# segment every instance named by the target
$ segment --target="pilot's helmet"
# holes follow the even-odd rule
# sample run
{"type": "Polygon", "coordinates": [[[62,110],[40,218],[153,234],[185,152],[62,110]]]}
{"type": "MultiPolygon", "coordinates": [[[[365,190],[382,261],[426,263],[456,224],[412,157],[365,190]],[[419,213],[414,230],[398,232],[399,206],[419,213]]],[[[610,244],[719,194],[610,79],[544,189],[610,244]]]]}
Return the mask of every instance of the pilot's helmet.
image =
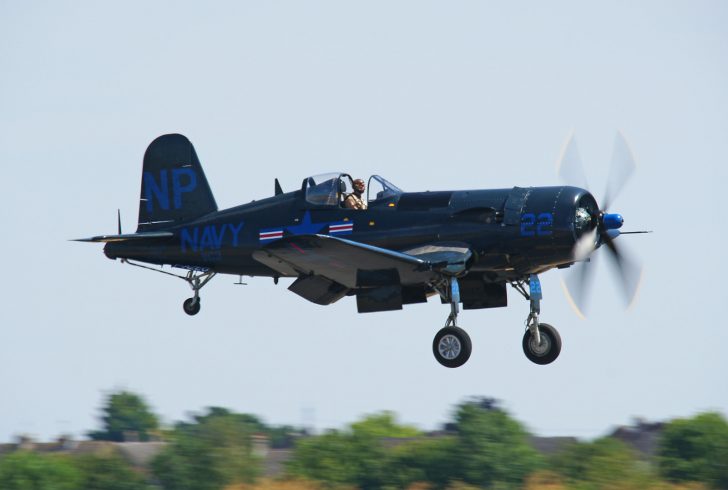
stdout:
{"type": "Polygon", "coordinates": [[[362,192],[365,190],[365,184],[363,180],[361,179],[355,179],[353,182],[353,186],[357,191],[362,192]]]}

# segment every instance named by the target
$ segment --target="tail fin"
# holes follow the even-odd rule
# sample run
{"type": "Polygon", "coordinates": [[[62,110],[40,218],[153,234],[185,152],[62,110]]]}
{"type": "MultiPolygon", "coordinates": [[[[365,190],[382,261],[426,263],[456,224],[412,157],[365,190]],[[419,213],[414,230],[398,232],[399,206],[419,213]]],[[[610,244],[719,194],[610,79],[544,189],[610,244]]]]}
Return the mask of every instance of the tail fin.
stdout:
{"type": "Polygon", "coordinates": [[[139,214],[137,233],[162,229],[176,224],[194,219],[217,210],[217,206],[193,145],[186,137],[179,134],[169,134],[158,137],[150,144],[144,155],[139,214]]]}

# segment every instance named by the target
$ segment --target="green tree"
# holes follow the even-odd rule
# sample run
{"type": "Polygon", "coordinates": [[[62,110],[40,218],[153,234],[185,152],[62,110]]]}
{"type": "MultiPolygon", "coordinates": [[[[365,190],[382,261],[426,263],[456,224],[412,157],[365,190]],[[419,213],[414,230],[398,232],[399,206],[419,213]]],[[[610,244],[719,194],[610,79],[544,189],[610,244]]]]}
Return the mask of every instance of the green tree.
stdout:
{"type": "Polygon", "coordinates": [[[715,488],[728,488],[728,424],[723,416],[718,413],[704,413],[689,419],[678,419],[668,423],[665,427],[660,440],[658,451],[658,461],[660,473],[669,480],[677,482],[696,481],[705,483],[715,488]]]}
{"type": "Polygon", "coordinates": [[[352,424],[351,425],[352,432],[356,434],[367,435],[380,438],[409,438],[421,436],[421,432],[416,428],[412,426],[402,425],[397,422],[395,413],[391,411],[384,411],[366,416],[361,420],[352,424]]]}
{"type": "Polygon", "coordinates": [[[145,482],[143,476],[134,471],[126,461],[118,456],[107,456],[83,455],[75,458],[75,463],[81,474],[81,485],[78,487],[84,490],[146,490],[150,488],[145,482]]]}
{"type": "Polygon", "coordinates": [[[140,441],[149,441],[150,433],[158,429],[159,424],[157,416],[153,414],[142,397],[136,394],[125,391],[110,394],[102,410],[104,414],[102,418],[103,430],[89,433],[89,437],[95,440],[103,440],[121,442],[125,440],[125,434],[134,433],[140,441]]]}
{"type": "Polygon", "coordinates": [[[303,434],[303,431],[294,427],[289,425],[277,426],[270,426],[266,424],[257,416],[250,414],[234,414],[225,408],[217,407],[210,407],[208,416],[224,415],[229,416],[234,416],[239,422],[248,424],[254,432],[266,435],[272,448],[288,448],[293,446],[295,438],[303,434]]]}
{"type": "Polygon", "coordinates": [[[382,488],[390,479],[388,468],[388,454],[385,450],[383,438],[415,437],[420,433],[414,428],[398,424],[393,412],[383,412],[367,416],[351,425],[344,431],[330,431],[320,436],[303,438],[297,441],[292,460],[288,463],[287,470],[291,475],[325,482],[337,485],[354,485],[362,489],[382,488]]]}
{"type": "Polygon", "coordinates": [[[529,443],[529,435],[523,426],[504,411],[496,407],[491,400],[485,399],[462,403],[456,411],[454,426],[457,432],[457,475],[463,482],[485,487],[495,486],[506,488],[519,488],[527,476],[542,464],[541,457],[529,443]]]}
{"type": "Polygon", "coordinates": [[[324,482],[336,485],[354,485],[362,489],[381,488],[384,482],[385,453],[384,448],[380,439],[367,434],[356,434],[351,431],[330,431],[325,434],[301,439],[296,442],[293,458],[287,463],[287,470],[290,475],[324,482]]]}
{"type": "Polygon", "coordinates": [[[296,439],[304,434],[302,430],[289,425],[284,425],[280,426],[273,426],[267,427],[265,433],[269,438],[271,448],[277,449],[284,448],[289,448],[293,447],[296,439]]]}
{"type": "Polygon", "coordinates": [[[433,438],[423,438],[403,444],[392,449],[389,459],[388,472],[388,484],[396,488],[406,488],[418,482],[427,483],[432,487],[439,489],[447,488],[450,483],[458,478],[457,446],[458,442],[457,438],[453,436],[433,438]]]}
{"type": "Polygon", "coordinates": [[[592,442],[575,443],[551,458],[550,465],[552,469],[566,478],[569,483],[569,487],[582,490],[610,488],[648,488],[659,483],[659,479],[647,462],[641,460],[633,450],[621,441],[611,438],[602,438],[592,442]]]}
{"type": "Polygon", "coordinates": [[[170,443],[152,462],[152,471],[164,488],[178,490],[216,490],[232,484],[252,482],[260,471],[260,461],[253,453],[251,437],[257,429],[246,414],[235,414],[224,409],[212,408],[204,415],[195,417],[193,422],[179,422],[169,435],[170,443]]]}
{"type": "Polygon", "coordinates": [[[69,458],[57,455],[43,455],[26,451],[18,451],[5,456],[0,459],[0,487],[4,490],[76,490],[81,488],[82,475],[69,458]]]}

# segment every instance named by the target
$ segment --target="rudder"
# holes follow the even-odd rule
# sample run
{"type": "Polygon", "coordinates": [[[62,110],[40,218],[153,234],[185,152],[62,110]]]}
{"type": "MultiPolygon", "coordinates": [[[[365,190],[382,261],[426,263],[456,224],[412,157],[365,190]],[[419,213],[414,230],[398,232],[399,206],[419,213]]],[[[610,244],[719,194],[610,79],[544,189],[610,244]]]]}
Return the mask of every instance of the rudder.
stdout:
{"type": "Polygon", "coordinates": [[[167,228],[181,222],[189,221],[218,210],[216,203],[192,143],[185,136],[178,134],[168,134],[157,138],[147,147],[144,157],[137,233],[167,228]]]}

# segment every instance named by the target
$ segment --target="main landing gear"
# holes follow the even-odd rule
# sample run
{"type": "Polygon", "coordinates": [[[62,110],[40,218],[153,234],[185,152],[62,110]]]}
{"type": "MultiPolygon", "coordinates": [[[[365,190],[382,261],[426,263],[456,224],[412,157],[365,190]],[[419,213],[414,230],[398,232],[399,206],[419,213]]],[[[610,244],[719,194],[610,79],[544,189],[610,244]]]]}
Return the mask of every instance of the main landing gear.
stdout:
{"type": "Polygon", "coordinates": [[[451,304],[451,312],[444,327],[437,333],[433,341],[433,352],[437,361],[445,367],[454,368],[461,366],[469,359],[472,351],[472,345],[471,340],[467,332],[457,326],[457,316],[459,312],[459,307],[460,297],[457,279],[453,277],[448,277],[446,284],[446,288],[442,286],[436,289],[443,299],[451,304]]]}
{"type": "Polygon", "coordinates": [[[559,333],[553,326],[539,321],[540,309],[540,303],[542,296],[540,280],[535,273],[529,276],[529,292],[527,293],[521,282],[512,285],[518,291],[530,302],[530,313],[525,323],[526,327],[522,342],[523,351],[527,358],[534,363],[544,365],[553,362],[560,354],[562,342],[559,333]]]}
{"type": "MultiPolygon", "coordinates": [[[[526,330],[524,334],[522,344],[525,355],[531,361],[540,365],[550,364],[559,356],[561,349],[561,339],[557,330],[550,325],[539,321],[540,309],[540,303],[542,296],[540,281],[537,275],[531,274],[528,281],[528,292],[525,288],[525,281],[518,281],[511,285],[530,302],[530,312],[526,322],[526,330]]],[[[435,336],[432,347],[435,358],[442,365],[449,368],[455,368],[463,365],[470,357],[472,350],[472,342],[466,331],[457,326],[457,318],[459,311],[460,296],[458,283],[456,277],[447,277],[444,282],[434,287],[444,301],[450,303],[451,312],[447,319],[445,326],[435,336]]]]}

